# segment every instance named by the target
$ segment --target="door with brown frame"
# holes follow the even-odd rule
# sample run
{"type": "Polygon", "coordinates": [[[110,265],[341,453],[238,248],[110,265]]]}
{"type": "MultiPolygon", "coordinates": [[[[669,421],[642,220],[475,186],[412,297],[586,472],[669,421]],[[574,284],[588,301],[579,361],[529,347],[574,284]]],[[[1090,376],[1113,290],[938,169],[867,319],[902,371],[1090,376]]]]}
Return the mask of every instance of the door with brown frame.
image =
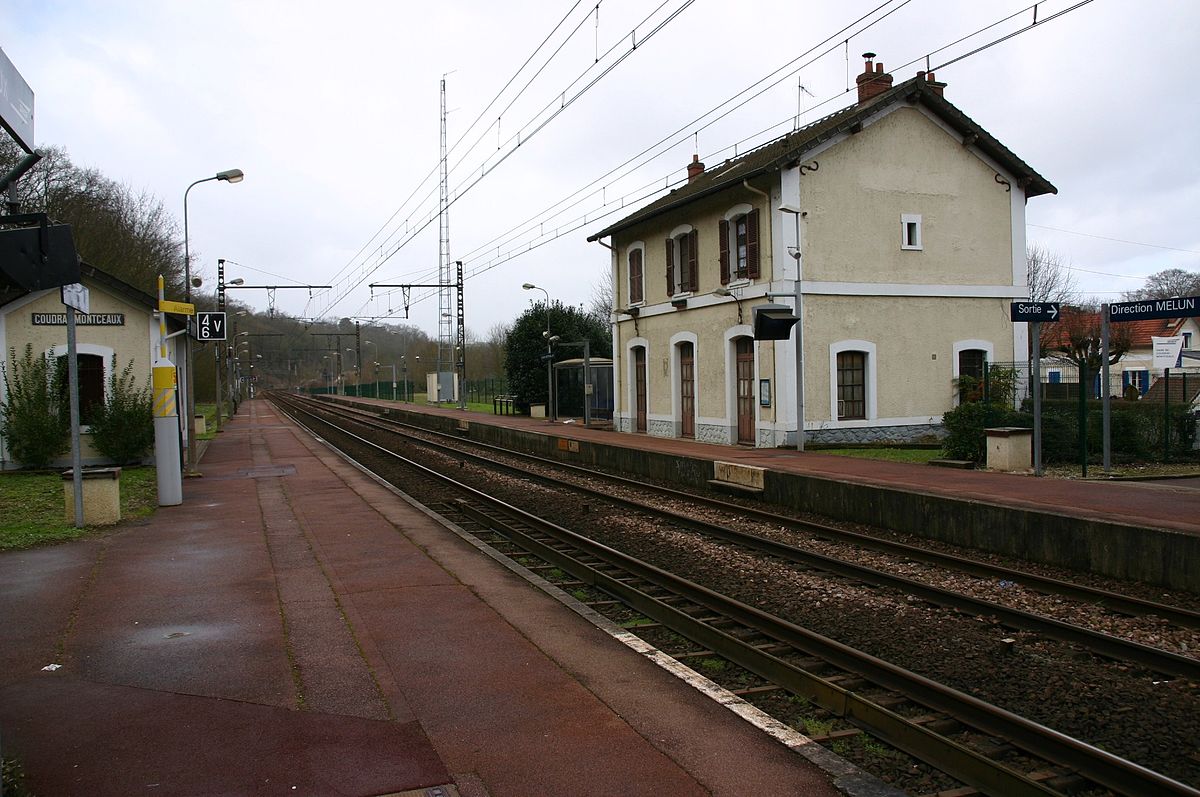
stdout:
{"type": "Polygon", "coordinates": [[[634,359],[635,401],[636,416],[635,427],[637,432],[647,432],[647,384],[646,361],[646,351],[644,347],[634,348],[634,359]]]}
{"type": "Polygon", "coordinates": [[[736,343],[737,433],[737,443],[754,445],[755,441],[754,346],[753,338],[739,338],[736,343]]]}
{"type": "Polygon", "coordinates": [[[679,344],[680,368],[681,432],[681,436],[687,438],[695,438],[695,351],[694,344],[689,341],[679,344]]]}

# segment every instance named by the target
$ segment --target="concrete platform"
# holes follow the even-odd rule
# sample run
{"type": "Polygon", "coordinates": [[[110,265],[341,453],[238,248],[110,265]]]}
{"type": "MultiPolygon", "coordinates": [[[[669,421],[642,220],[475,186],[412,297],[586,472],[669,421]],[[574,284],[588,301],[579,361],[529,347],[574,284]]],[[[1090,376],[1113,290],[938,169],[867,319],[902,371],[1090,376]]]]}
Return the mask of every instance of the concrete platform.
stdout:
{"type": "Polygon", "coordinates": [[[857,794],[871,794],[872,784],[834,761],[828,774],[538,590],[293,427],[264,400],[249,401],[200,459],[203,477],[186,481],[182,506],[161,508],[152,518],[82,542],[0,555],[0,740],[5,754],[23,761],[29,790],[38,795],[216,794],[383,795],[408,792],[476,797],[512,795],[655,795],[837,794],[834,779],[857,794]]]}
{"type": "Polygon", "coordinates": [[[789,450],[717,445],[682,439],[623,433],[534,418],[462,411],[455,408],[329,396],[331,400],[366,404],[427,427],[516,448],[574,464],[606,466],[630,474],[699,489],[707,487],[718,461],[764,468],[762,500],[829,517],[918,535],[958,545],[1115,577],[1200,593],[1200,526],[1200,492],[1190,480],[1160,482],[1068,480],[974,470],[960,470],[789,450]]]}

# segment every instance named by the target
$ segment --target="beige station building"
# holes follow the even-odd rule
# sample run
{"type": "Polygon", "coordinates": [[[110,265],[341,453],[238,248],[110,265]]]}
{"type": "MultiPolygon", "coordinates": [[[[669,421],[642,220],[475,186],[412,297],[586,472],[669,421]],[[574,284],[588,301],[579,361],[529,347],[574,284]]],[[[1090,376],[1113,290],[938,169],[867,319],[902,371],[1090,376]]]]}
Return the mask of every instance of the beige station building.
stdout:
{"type": "Polygon", "coordinates": [[[799,427],[808,442],[917,441],[939,433],[942,414],[957,405],[956,377],[981,374],[983,362],[1012,362],[1027,357],[1027,324],[1010,322],[1009,303],[1027,297],[1025,207],[1028,200],[1057,189],[944,97],[944,85],[925,72],[897,85],[870,56],[858,81],[858,103],[714,167],[691,163],[686,184],[589,238],[610,248],[613,285],[614,421],[617,431],[764,447],[795,446],[799,427]],[[802,319],[779,340],[755,339],[755,316],[802,319]]]}
{"type": "MultiPolygon", "coordinates": [[[[104,402],[115,364],[118,374],[132,361],[137,386],[150,383],[152,363],[157,355],[159,336],[159,323],[156,298],[84,262],[81,266],[81,281],[89,290],[89,314],[76,313],[76,331],[83,459],[85,465],[105,464],[106,460],[89,444],[87,420],[93,407],[104,402]]],[[[28,292],[12,286],[0,291],[0,366],[8,370],[11,357],[22,358],[27,344],[31,344],[34,356],[67,357],[66,308],[62,302],[59,288],[28,292]]],[[[21,463],[13,461],[5,440],[0,437],[0,470],[20,467],[21,463]]],[[[176,343],[183,335],[168,340],[168,357],[178,366],[181,385],[184,377],[184,363],[176,354],[176,343]]],[[[183,324],[168,315],[168,333],[179,331],[183,324]]],[[[0,377],[0,402],[6,399],[7,381],[0,377]]],[[[70,468],[70,453],[61,456],[57,463],[70,468]]]]}

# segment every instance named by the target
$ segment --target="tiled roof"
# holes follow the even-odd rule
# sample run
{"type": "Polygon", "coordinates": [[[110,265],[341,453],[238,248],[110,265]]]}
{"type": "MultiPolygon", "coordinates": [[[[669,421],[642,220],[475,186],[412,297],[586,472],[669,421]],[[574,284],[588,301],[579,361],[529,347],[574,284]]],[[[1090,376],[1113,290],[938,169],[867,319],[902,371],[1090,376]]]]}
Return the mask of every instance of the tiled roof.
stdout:
{"type": "MultiPolygon", "coordinates": [[[[1131,348],[1151,348],[1153,336],[1162,337],[1176,335],[1187,319],[1179,318],[1177,319],[1161,319],[1126,321],[1118,322],[1124,327],[1130,328],[1131,336],[1131,348]]],[[[1042,348],[1052,348],[1065,341],[1066,326],[1055,323],[1042,325],[1042,348]]],[[[1063,308],[1063,314],[1072,313],[1088,323],[1093,324],[1098,329],[1100,325],[1100,313],[1080,313],[1069,308],[1063,308]]]]}
{"type": "Polygon", "coordinates": [[[974,145],[1003,166],[1024,183],[1027,198],[1058,191],[1055,187],[955,106],[929,88],[922,76],[901,83],[865,103],[850,106],[763,145],[744,155],[707,169],[695,179],[588,238],[594,241],[711,194],[716,193],[753,176],[780,169],[802,158],[809,152],[833,137],[846,133],[888,107],[900,102],[920,102],[950,127],[965,136],[974,136],[974,145]]]}
{"type": "Polygon", "coordinates": [[[1167,402],[1171,405],[1194,405],[1200,397],[1200,378],[1194,374],[1186,375],[1173,373],[1169,380],[1169,387],[1165,386],[1168,380],[1161,378],[1155,380],[1142,398],[1142,401],[1160,404],[1164,403],[1164,392],[1168,394],[1167,402]]]}

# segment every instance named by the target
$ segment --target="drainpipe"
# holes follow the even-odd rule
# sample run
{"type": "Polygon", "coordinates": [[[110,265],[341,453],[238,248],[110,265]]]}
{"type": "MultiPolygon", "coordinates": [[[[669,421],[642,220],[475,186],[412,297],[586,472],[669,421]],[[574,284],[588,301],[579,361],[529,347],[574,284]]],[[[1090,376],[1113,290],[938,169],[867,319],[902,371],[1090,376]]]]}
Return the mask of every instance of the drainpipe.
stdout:
{"type": "MultiPolygon", "coordinates": [[[[796,382],[795,387],[796,394],[797,440],[797,451],[804,451],[804,384],[801,303],[801,289],[799,263],[797,261],[797,278],[795,282],[794,307],[798,321],[795,327],[796,332],[795,355],[796,382]]],[[[776,265],[774,257],[773,222],[773,212],[768,193],[755,188],[749,184],[748,179],[743,179],[743,186],[746,190],[763,197],[766,205],[768,225],[768,240],[772,257],[772,276],[774,279],[776,265]]],[[[799,247],[799,215],[796,219],[797,229],[797,247],[799,247]]],[[[795,255],[799,262],[799,248],[795,255]]]]}

